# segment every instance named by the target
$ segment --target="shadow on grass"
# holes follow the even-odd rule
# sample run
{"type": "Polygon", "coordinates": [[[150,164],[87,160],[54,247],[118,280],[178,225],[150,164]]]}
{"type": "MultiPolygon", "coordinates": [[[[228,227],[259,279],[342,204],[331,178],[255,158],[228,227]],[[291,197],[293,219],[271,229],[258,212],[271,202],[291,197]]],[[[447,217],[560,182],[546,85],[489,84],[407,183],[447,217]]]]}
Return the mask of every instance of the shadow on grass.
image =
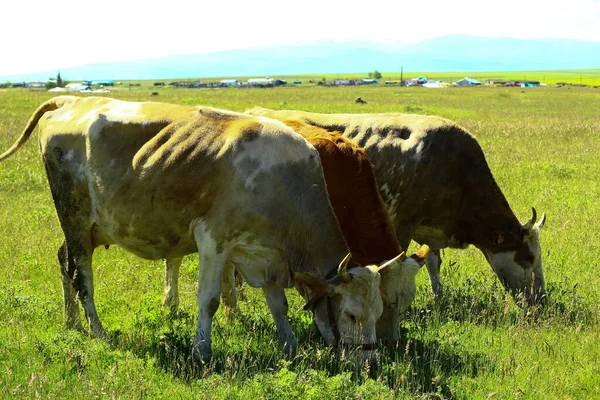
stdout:
{"type": "Polygon", "coordinates": [[[299,344],[298,354],[293,357],[284,356],[278,344],[275,325],[267,308],[253,301],[247,301],[245,310],[237,314],[233,321],[227,321],[221,315],[213,322],[213,361],[209,367],[195,365],[191,359],[191,350],[196,327],[196,310],[163,311],[152,300],[144,304],[136,314],[132,326],[125,331],[109,331],[109,337],[114,347],[131,352],[141,359],[150,360],[157,367],[185,383],[212,374],[218,374],[229,380],[246,381],[261,373],[273,373],[285,368],[301,376],[314,370],[331,377],[343,373],[350,373],[353,380],[359,383],[370,377],[378,379],[398,394],[406,393],[433,397],[454,398],[451,383],[458,377],[474,377],[494,370],[496,366],[485,354],[436,340],[435,330],[447,323],[462,322],[493,327],[545,323],[565,325],[594,323],[594,308],[579,295],[576,287],[552,286],[548,289],[549,299],[544,306],[520,308],[501,288],[495,286],[482,288],[480,282],[468,280],[458,287],[446,287],[443,297],[434,301],[428,293],[421,293],[407,314],[401,340],[392,346],[380,346],[380,359],[378,367],[341,361],[336,351],[325,345],[310,322],[309,313],[290,313],[290,322],[299,344]]]}
{"type": "MultiPolygon", "coordinates": [[[[421,393],[436,393],[451,399],[450,380],[457,375],[475,376],[481,370],[491,368],[489,361],[482,355],[469,353],[434,340],[421,340],[411,337],[411,331],[404,332],[403,338],[397,345],[390,347],[380,346],[379,363],[377,367],[340,360],[335,350],[325,345],[306,318],[291,315],[291,324],[299,343],[299,351],[295,357],[286,357],[277,344],[275,327],[269,314],[239,314],[235,320],[224,324],[221,318],[213,328],[213,361],[209,367],[195,365],[190,358],[196,323],[196,314],[182,310],[175,313],[145,311],[128,331],[109,331],[110,340],[114,347],[131,352],[141,359],[151,359],[157,367],[185,382],[212,374],[219,374],[229,379],[244,381],[259,373],[272,373],[284,367],[300,376],[312,370],[323,371],[328,377],[343,373],[350,373],[353,380],[359,383],[370,377],[379,379],[391,389],[400,392],[421,393]]],[[[413,336],[424,328],[416,327],[413,336]]]]}
{"type": "Polygon", "coordinates": [[[382,367],[381,376],[390,388],[406,392],[435,395],[444,398],[454,398],[450,385],[452,377],[459,376],[474,377],[483,372],[493,370],[494,366],[490,362],[489,358],[482,353],[473,353],[454,347],[448,343],[444,344],[435,339],[427,340],[422,340],[411,337],[411,332],[403,329],[402,339],[397,343],[382,348],[382,360],[388,360],[382,367]]]}

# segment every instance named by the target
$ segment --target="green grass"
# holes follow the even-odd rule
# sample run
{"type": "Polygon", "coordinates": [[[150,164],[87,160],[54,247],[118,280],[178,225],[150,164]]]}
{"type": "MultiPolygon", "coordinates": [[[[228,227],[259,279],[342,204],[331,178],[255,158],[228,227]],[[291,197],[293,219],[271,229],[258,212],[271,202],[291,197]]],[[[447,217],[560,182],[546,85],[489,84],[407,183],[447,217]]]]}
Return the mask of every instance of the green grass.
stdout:
{"type": "MultiPolygon", "coordinates": [[[[219,309],[213,328],[215,364],[214,371],[193,371],[188,359],[196,320],[197,256],[186,257],[180,273],[181,308],[176,314],[161,310],[163,263],[144,261],[115,247],[97,250],[94,259],[97,307],[111,340],[109,344],[62,327],[62,294],[56,252],[62,237],[36,144],[31,140],[15,156],[0,165],[0,384],[0,398],[323,398],[600,399],[600,274],[597,261],[600,250],[600,130],[600,90],[591,88],[466,88],[434,89],[377,87],[294,87],[270,89],[192,89],[116,88],[110,96],[130,100],[155,100],[186,104],[202,104],[240,111],[256,106],[326,112],[405,112],[438,115],[455,120],[476,135],[498,182],[518,217],[527,220],[532,205],[549,217],[541,236],[549,303],[544,309],[521,310],[504,291],[477,249],[444,251],[442,273],[446,294],[440,303],[433,302],[425,269],[418,274],[418,295],[403,324],[403,339],[394,349],[382,349],[381,368],[376,375],[338,362],[330,350],[313,335],[310,315],[302,310],[302,301],[294,291],[289,291],[291,325],[301,344],[298,356],[289,360],[278,350],[275,326],[259,290],[247,289],[240,316],[230,324],[219,309]],[[358,95],[369,103],[362,105],[352,102],[358,95]],[[160,96],[149,96],[156,89],[160,96]]],[[[0,90],[0,153],[12,144],[37,106],[52,95],[44,92],[0,90]]]]}

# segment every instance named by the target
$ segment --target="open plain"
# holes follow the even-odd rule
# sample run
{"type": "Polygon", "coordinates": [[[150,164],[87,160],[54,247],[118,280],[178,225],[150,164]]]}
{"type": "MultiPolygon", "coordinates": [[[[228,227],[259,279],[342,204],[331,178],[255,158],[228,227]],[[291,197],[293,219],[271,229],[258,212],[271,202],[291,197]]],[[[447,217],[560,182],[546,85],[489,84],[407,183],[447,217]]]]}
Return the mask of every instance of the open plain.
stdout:
{"type": "MultiPolygon", "coordinates": [[[[438,115],[458,122],[478,138],[494,176],[516,214],[523,223],[531,216],[531,206],[548,217],[541,235],[548,302],[544,307],[520,308],[504,290],[478,249],[444,250],[442,269],[445,296],[436,302],[431,293],[425,268],[418,274],[418,296],[405,317],[401,342],[394,348],[383,348],[379,371],[356,370],[340,361],[313,333],[311,318],[296,291],[289,291],[291,325],[301,346],[297,356],[291,359],[278,350],[276,328],[260,291],[246,288],[240,314],[230,323],[220,308],[213,324],[214,368],[202,371],[192,370],[189,358],[196,317],[197,256],[185,257],[180,276],[180,309],[175,313],[160,308],[163,291],[163,263],[140,259],[116,247],[95,250],[94,267],[97,308],[108,332],[109,343],[64,328],[59,266],[56,255],[62,236],[37,145],[31,140],[19,152],[0,165],[0,389],[0,398],[210,398],[321,399],[338,398],[583,399],[600,398],[600,131],[600,89],[571,87],[504,88],[492,87],[430,89],[382,86],[356,87],[285,87],[265,89],[154,89],[151,84],[134,88],[115,88],[108,96],[126,100],[197,104],[240,111],[257,106],[329,113],[392,112],[438,115]],[[360,96],[367,104],[354,103],[360,96]]],[[[9,148],[22,131],[33,111],[53,94],[23,89],[0,89],[0,153],[9,148]]]]}

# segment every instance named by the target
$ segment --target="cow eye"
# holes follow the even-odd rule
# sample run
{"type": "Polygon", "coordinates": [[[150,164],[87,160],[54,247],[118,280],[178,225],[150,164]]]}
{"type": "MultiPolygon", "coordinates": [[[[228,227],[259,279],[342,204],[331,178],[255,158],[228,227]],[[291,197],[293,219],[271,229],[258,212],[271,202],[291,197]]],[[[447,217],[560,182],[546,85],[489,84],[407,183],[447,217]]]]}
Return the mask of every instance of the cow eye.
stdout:
{"type": "Polygon", "coordinates": [[[354,323],[355,321],[356,323],[356,319],[355,315],[347,311],[346,312],[347,317],[354,323]]]}

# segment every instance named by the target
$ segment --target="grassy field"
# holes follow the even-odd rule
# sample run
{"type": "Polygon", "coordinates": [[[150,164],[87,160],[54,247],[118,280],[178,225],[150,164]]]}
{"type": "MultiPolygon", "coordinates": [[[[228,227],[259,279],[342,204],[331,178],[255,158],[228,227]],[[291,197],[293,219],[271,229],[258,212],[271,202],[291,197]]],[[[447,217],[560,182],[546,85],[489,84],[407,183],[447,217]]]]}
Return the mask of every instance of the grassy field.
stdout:
{"type": "MultiPolygon", "coordinates": [[[[109,344],[63,328],[62,295],[56,252],[62,237],[35,140],[31,140],[15,156],[0,165],[0,389],[0,398],[108,398],[141,399],[203,398],[326,399],[334,398],[581,399],[600,398],[600,218],[600,89],[587,88],[452,88],[439,90],[381,87],[308,87],[242,90],[234,89],[199,89],[159,90],[159,96],[149,96],[153,89],[113,90],[112,97],[139,101],[154,100],[186,104],[201,104],[240,111],[255,106],[325,112],[403,112],[440,115],[462,124],[479,139],[495,177],[519,219],[529,219],[532,205],[549,217],[541,235],[549,303],[545,308],[519,309],[500,286],[483,256],[475,249],[445,251],[441,277],[446,286],[443,300],[434,302],[425,269],[418,274],[418,297],[404,319],[402,340],[394,349],[382,349],[381,367],[377,375],[339,363],[329,349],[313,334],[310,314],[302,310],[302,301],[296,293],[289,290],[291,324],[300,342],[299,355],[289,360],[278,350],[275,326],[259,290],[247,289],[240,316],[230,324],[219,309],[213,328],[214,371],[192,371],[188,360],[196,319],[197,256],[186,257],[180,273],[181,307],[176,314],[161,309],[163,263],[145,261],[114,247],[96,252],[94,262],[97,308],[111,339],[109,344]],[[363,106],[352,101],[359,95],[369,103],[363,106]]],[[[13,143],[38,105],[52,96],[48,93],[5,89],[0,92],[0,153],[13,143]]]]}

